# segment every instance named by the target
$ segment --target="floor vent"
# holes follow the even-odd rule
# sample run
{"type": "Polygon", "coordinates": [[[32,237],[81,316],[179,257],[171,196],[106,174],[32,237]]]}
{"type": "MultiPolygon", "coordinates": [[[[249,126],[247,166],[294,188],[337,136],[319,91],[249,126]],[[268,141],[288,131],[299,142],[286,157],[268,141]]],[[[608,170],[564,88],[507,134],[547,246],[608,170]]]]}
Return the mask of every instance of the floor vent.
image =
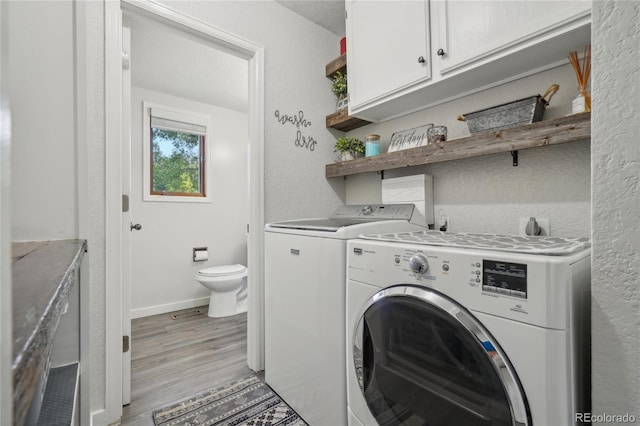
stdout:
{"type": "Polygon", "coordinates": [[[206,310],[202,308],[192,308],[185,310],[181,311],[171,314],[171,318],[175,320],[198,315],[205,314],[206,310]]]}

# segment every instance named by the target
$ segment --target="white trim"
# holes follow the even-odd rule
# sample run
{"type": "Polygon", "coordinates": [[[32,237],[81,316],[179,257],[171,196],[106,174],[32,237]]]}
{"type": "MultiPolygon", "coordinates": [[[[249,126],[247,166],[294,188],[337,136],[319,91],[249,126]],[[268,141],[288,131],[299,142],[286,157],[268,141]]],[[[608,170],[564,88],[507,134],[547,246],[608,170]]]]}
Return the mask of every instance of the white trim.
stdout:
{"type": "Polygon", "coordinates": [[[12,321],[12,284],[10,256],[11,230],[10,226],[11,200],[10,174],[11,118],[10,104],[8,97],[8,53],[7,38],[8,32],[6,6],[6,2],[0,2],[0,410],[3,414],[0,424],[13,424],[12,415],[13,410],[12,375],[13,356],[12,321]]]}
{"type": "MultiPolygon", "coordinates": [[[[264,47],[151,1],[122,0],[122,7],[163,21],[171,25],[177,25],[197,35],[216,42],[248,60],[249,70],[249,182],[250,212],[249,223],[251,231],[248,240],[248,257],[252,272],[248,279],[249,297],[248,328],[248,366],[256,371],[264,369],[264,332],[263,328],[264,304],[263,230],[264,226],[264,47]]],[[[120,405],[122,398],[122,358],[118,341],[123,319],[120,281],[122,248],[120,229],[116,224],[120,218],[120,201],[113,199],[114,195],[120,196],[121,169],[119,152],[121,144],[117,143],[121,118],[121,104],[116,104],[113,99],[120,96],[121,90],[113,91],[120,82],[121,51],[120,34],[122,30],[119,3],[106,0],[105,9],[106,58],[105,59],[107,136],[106,161],[107,210],[106,247],[107,277],[105,290],[107,305],[106,313],[107,335],[106,358],[106,414],[95,413],[93,420],[98,424],[107,424],[117,421],[123,409],[115,404],[116,399],[120,405]]]]}
{"type": "Polygon", "coordinates": [[[198,203],[211,203],[212,173],[211,167],[212,161],[211,155],[212,139],[211,134],[212,120],[210,115],[202,114],[152,102],[143,101],[143,109],[142,113],[143,121],[142,128],[143,138],[143,185],[142,192],[144,201],[163,202],[198,203]],[[205,183],[205,197],[185,196],[153,195],[150,190],[151,184],[150,178],[151,170],[150,160],[151,152],[149,141],[151,137],[150,133],[151,121],[151,115],[163,118],[170,118],[189,123],[206,126],[206,133],[204,142],[205,148],[205,183]]]}
{"type": "Polygon", "coordinates": [[[87,139],[87,92],[86,21],[86,6],[84,1],[74,1],[74,13],[75,31],[74,35],[75,63],[75,119],[76,157],[78,196],[78,220],[77,231],[79,238],[86,239],[88,252],[84,255],[83,263],[80,270],[80,361],[79,370],[80,408],[78,424],[91,424],[91,378],[92,372],[91,365],[91,329],[93,321],[91,313],[91,302],[90,267],[93,254],[93,242],[90,237],[89,214],[89,159],[87,139]]]}
{"type": "Polygon", "coordinates": [[[209,304],[209,297],[202,297],[194,299],[185,300],[178,302],[171,303],[136,309],[131,310],[131,319],[146,317],[181,310],[203,306],[209,304]]]}
{"type": "Polygon", "coordinates": [[[110,424],[120,420],[122,413],[122,232],[121,196],[122,184],[121,162],[122,158],[122,109],[122,40],[122,28],[120,3],[115,1],[105,1],[105,144],[105,287],[105,417],[97,424],[110,424]]]}
{"type": "Polygon", "coordinates": [[[249,61],[249,134],[250,140],[249,151],[249,192],[250,206],[248,248],[248,264],[252,270],[248,277],[248,289],[249,293],[247,327],[247,359],[248,367],[255,371],[264,370],[264,302],[265,298],[264,285],[264,228],[265,224],[264,215],[264,51],[262,47],[256,46],[253,56],[249,61]]]}

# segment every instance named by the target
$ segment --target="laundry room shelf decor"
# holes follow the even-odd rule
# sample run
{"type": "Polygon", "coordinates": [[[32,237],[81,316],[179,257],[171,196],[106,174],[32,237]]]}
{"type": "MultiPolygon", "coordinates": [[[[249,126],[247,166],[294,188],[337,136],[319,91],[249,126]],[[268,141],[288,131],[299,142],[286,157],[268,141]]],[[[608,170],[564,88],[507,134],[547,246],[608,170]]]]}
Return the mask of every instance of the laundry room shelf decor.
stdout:
{"type": "MultiPolygon", "coordinates": [[[[347,108],[345,108],[326,116],[326,127],[346,132],[353,130],[371,123],[371,122],[355,117],[349,116],[347,108]]],[[[338,72],[345,75],[347,74],[346,54],[343,54],[326,65],[325,74],[327,78],[333,81],[334,77],[338,72]]]]}
{"type": "Polygon", "coordinates": [[[362,158],[347,162],[326,164],[325,174],[327,178],[396,169],[427,164],[488,155],[506,152],[514,152],[518,150],[572,142],[585,142],[591,139],[590,113],[581,113],[542,121],[531,124],[503,130],[482,133],[463,138],[432,144],[415,148],[362,158]]]}

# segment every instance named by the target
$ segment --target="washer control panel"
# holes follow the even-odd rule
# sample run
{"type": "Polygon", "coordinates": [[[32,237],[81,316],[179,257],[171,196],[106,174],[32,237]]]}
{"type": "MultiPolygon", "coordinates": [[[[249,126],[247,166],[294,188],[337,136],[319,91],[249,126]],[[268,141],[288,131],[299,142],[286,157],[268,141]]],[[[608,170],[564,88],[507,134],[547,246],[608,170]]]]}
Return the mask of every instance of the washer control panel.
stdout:
{"type": "Polygon", "coordinates": [[[384,265],[392,265],[394,270],[406,279],[422,283],[434,282],[434,285],[455,286],[466,284],[464,288],[480,290],[485,296],[500,297],[506,296],[521,299],[528,299],[528,282],[530,278],[529,266],[525,263],[486,258],[474,255],[464,255],[460,253],[452,253],[448,250],[439,250],[432,248],[415,248],[397,247],[387,252],[378,250],[374,251],[353,247],[353,254],[366,257],[377,256],[375,260],[368,263],[370,273],[377,271],[386,270],[384,265]]]}
{"type": "MultiPolygon", "coordinates": [[[[517,297],[527,299],[527,264],[519,263],[482,259],[482,291],[517,297]]],[[[481,272],[476,271],[479,277],[481,272]]]]}

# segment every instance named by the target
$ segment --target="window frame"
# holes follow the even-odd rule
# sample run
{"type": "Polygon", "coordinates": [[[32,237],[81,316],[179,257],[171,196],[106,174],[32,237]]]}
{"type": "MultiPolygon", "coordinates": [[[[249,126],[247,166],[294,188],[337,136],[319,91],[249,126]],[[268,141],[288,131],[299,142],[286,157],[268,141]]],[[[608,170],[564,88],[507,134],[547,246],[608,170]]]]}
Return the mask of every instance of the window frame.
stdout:
{"type": "Polygon", "coordinates": [[[143,101],[143,130],[142,134],[143,156],[142,160],[143,164],[143,201],[200,203],[204,202],[211,203],[211,176],[212,176],[210,155],[211,151],[211,116],[197,112],[151,102],[143,101]],[[200,145],[200,155],[201,167],[200,171],[201,185],[201,193],[164,193],[157,191],[152,191],[153,174],[152,141],[151,122],[152,112],[154,117],[163,118],[206,127],[205,134],[200,137],[203,139],[200,145]]]}

